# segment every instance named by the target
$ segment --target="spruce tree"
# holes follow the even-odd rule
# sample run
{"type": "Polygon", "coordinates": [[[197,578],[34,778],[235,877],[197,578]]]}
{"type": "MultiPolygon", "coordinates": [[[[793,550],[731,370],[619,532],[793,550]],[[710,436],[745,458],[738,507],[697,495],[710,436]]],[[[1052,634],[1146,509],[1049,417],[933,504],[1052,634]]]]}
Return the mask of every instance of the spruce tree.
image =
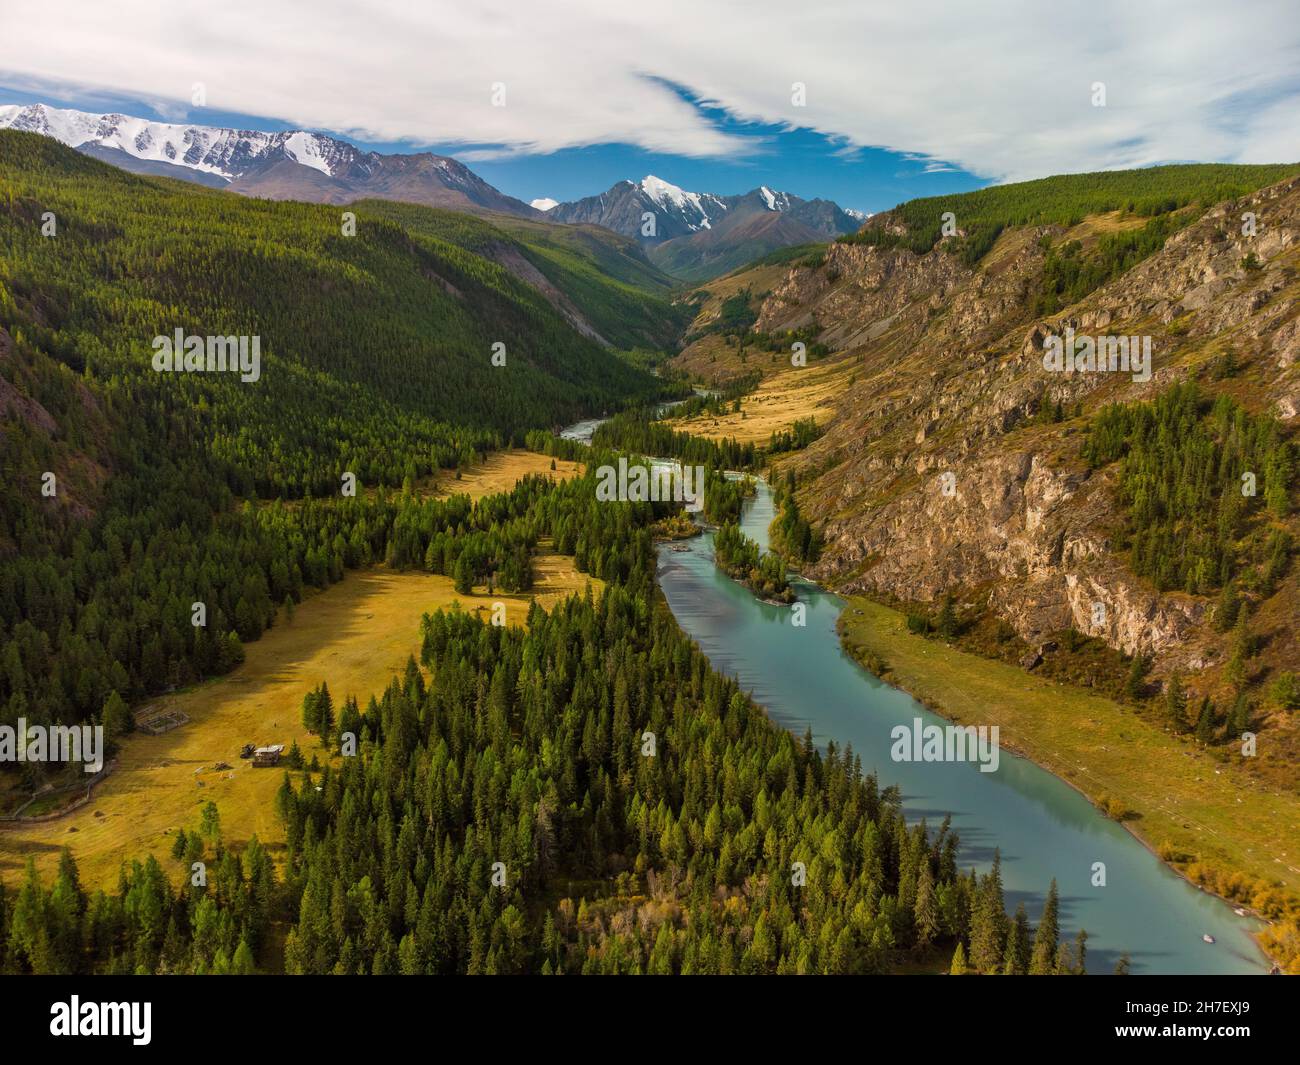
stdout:
{"type": "Polygon", "coordinates": [[[1203,698],[1195,730],[1196,739],[1206,744],[1212,740],[1215,720],[1215,705],[1208,695],[1203,698]]]}
{"type": "Polygon", "coordinates": [[[1176,671],[1168,678],[1164,700],[1166,716],[1173,730],[1180,733],[1186,731],[1187,727],[1186,710],[1187,694],[1182,681],[1181,674],[1176,671]]]}
{"type": "Polygon", "coordinates": [[[943,638],[950,639],[957,635],[958,621],[954,606],[953,596],[949,593],[945,595],[942,606],[936,621],[936,629],[943,638]]]}
{"type": "Polygon", "coordinates": [[[973,910],[970,937],[970,964],[980,974],[992,974],[998,972],[1003,964],[1006,917],[1000,871],[1000,852],[996,852],[992,869],[981,882],[973,910]]]}
{"type": "Polygon", "coordinates": [[[914,910],[914,921],[918,946],[926,948],[937,939],[941,930],[941,922],[940,913],[934,889],[934,883],[928,858],[922,860],[914,910]]]}
{"type": "Polygon", "coordinates": [[[1035,934],[1029,971],[1030,975],[1049,975],[1055,972],[1057,960],[1059,935],[1058,914],[1059,905],[1057,884],[1053,877],[1043,913],[1035,934]]]}
{"type": "Polygon", "coordinates": [[[133,721],[129,710],[125,701],[115,689],[110,694],[104,705],[102,715],[102,721],[105,737],[110,743],[133,728],[133,721]]]}
{"type": "Polygon", "coordinates": [[[1134,700],[1141,700],[1146,695],[1146,685],[1145,678],[1150,664],[1147,658],[1139,652],[1133,656],[1125,683],[1125,693],[1134,700]]]}
{"type": "Polygon", "coordinates": [[[320,688],[318,718],[319,731],[323,747],[327,746],[334,727],[335,719],[332,699],[326,683],[323,681],[320,688]]]}
{"type": "Polygon", "coordinates": [[[1023,900],[1018,906],[1014,918],[1009,925],[1002,971],[1004,975],[1026,975],[1029,969],[1032,935],[1023,900]]]}

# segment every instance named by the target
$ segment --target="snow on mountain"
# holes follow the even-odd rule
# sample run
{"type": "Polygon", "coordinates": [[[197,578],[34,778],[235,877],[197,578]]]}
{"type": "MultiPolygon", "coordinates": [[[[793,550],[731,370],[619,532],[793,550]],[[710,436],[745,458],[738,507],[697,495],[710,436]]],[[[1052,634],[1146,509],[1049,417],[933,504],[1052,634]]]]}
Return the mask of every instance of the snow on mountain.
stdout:
{"type": "Polygon", "coordinates": [[[321,151],[320,138],[306,132],[298,131],[291,134],[283,146],[286,154],[300,164],[312,167],[326,174],[331,174],[331,170],[321,151]]]}
{"type": "Polygon", "coordinates": [[[711,228],[709,208],[715,212],[714,217],[727,210],[727,204],[717,197],[710,194],[701,194],[687,191],[653,175],[646,175],[639,184],[642,193],[659,208],[676,212],[692,231],[711,228]]]}
{"type": "Polygon", "coordinates": [[[292,160],[333,177],[338,164],[360,154],[353,146],[322,135],[301,131],[270,133],[204,126],[164,123],[115,113],[98,115],[74,110],[52,108],[44,104],[0,106],[0,128],[11,128],[44,134],[77,149],[88,144],[121,151],[139,160],[172,164],[233,180],[255,163],[280,152],[292,160]]]}
{"type": "Polygon", "coordinates": [[[539,198],[531,201],[530,206],[538,210],[545,212],[559,206],[559,201],[549,198],[539,198]]]}
{"type": "Polygon", "coordinates": [[[864,222],[873,216],[871,212],[864,212],[856,209],[848,208],[844,208],[844,213],[857,221],[864,222]]]}
{"type": "Polygon", "coordinates": [[[38,105],[0,107],[0,126],[46,135],[88,155],[136,173],[179,177],[267,199],[293,199],[311,202],[347,203],[369,196],[417,203],[445,209],[500,212],[537,218],[537,210],[499,192],[458,161],[429,153],[386,154],[364,151],[346,141],[307,131],[265,132],[160,122],[113,113],[99,115],[38,105]]]}

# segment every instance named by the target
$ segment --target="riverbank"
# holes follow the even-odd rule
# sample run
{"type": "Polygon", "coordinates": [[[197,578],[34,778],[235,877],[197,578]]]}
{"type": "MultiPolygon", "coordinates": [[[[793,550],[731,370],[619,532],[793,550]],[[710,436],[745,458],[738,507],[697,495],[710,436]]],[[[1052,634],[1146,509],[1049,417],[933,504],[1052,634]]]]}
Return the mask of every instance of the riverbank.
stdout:
{"type": "Polygon", "coordinates": [[[1146,723],[1121,704],[1033,676],[1007,664],[984,659],[909,633],[903,614],[864,598],[850,597],[837,627],[845,650],[873,672],[884,668],[887,680],[935,712],[960,724],[999,725],[1002,744],[1051,772],[1097,805],[1125,811],[1118,820],[1131,834],[1178,873],[1204,890],[1209,870],[1227,870],[1232,892],[1213,892],[1231,903],[1276,916],[1300,891],[1300,799],[1259,789],[1245,773],[1146,723]],[[1244,881],[1233,882],[1232,873],[1278,887],[1252,890],[1244,881]]]}

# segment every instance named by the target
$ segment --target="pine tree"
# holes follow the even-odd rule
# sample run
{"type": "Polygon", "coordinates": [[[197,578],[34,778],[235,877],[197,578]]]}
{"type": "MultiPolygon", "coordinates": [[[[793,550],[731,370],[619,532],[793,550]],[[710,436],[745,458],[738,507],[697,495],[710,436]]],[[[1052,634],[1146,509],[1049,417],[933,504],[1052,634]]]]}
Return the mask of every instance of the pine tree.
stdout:
{"type": "Polygon", "coordinates": [[[304,696],[302,704],[302,720],[304,728],[309,732],[316,733],[320,732],[320,697],[318,689],[313,689],[304,696]]]}
{"type": "Polygon", "coordinates": [[[1196,738],[1203,743],[1207,743],[1212,740],[1215,720],[1215,705],[1208,695],[1203,698],[1195,730],[1196,738]]]}
{"type": "Polygon", "coordinates": [[[995,852],[993,867],[981,883],[972,914],[970,964],[980,974],[998,973],[1003,963],[1006,916],[1000,872],[1000,852],[995,852]]]}
{"type": "Polygon", "coordinates": [[[953,956],[949,972],[950,975],[967,975],[967,965],[965,951],[962,943],[959,941],[953,956]]]}
{"type": "Polygon", "coordinates": [[[1032,935],[1024,903],[1018,905],[1014,918],[1009,926],[1004,955],[1002,971],[1004,975],[1024,975],[1028,974],[1032,942],[1032,935]]]}
{"type": "Polygon", "coordinates": [[[1224,584],[1217,601],[1213,620],[1214,628],[1221,633],[1226,633],[1233,627],[1236,622],[1240,604],[1237,593],[1235,581],[1230,580],[1224,584]]]}
{"type": "Polygon", "coordinates": [[[133,726],[133,720],[125,701],[115,689],[110,694],[104,705],[102,713],[102,723],[106,739],[111,743],[117,738],[131,730],[133,726]]]}
{"type": "Polygon", "coordinates": [[[926,948],[937,939],[941,931],[941,918],[934,889],[934,883],[928,858],[923,857],[914,907],[914,922],[918,946],[926,948]]]}
{"type": "Polygon", "coordinates": [[[1187,730],[1186,708],[1187,696],[1180,673],[1174,671],[1167,682],[1164,701],[1166,716],[1174,730],[1181,733],[1187,730]]]}
{"type": "Polygon", "coordinates": [[[936,621],[936,628],[940,635],[946,639],[951,639],[956,635],[958,624],[957,616],[954,607],[954,602],[952,594],[946,594],[942,606],[936,621]]]}
{"type": "Polygon", "coordinates": [[[1125,683],[1125,693],[1134,700],[1141,700],[1146,695],[1146,675],[1150,665],[1149,660],[1140,652],[1133,655],[1125,683]]]}
{"type": "Polygon", "coordinates": [[[467,556],[463,552],[456,562],[454,569],[454,586],[457,593],[468,595],[472,593],[474,574],[467,556]]]}
{"type": "Polygon", "coordinates": [[[215,802],[207,801],[201,811],[201,821],[199,833],[203,838],[215,845],[221,840],[221,828],[219,812],[215,802]]]}
{"type": "Polygon", "coordinates": [[[335,720],[332,698],[326,683],[321,682],[318,706],[318,722],[322,746],[327,746],[334,728],[335,720]]]}
{"type": "Polygon", "coordinates": [[[1030,975],[1049,975],[1056,971],[1059,936],[1058,914],[1059,906],[1057,883],[1053,877],[1043,913],[1035,934],[1029,971],[1030,975]]]}

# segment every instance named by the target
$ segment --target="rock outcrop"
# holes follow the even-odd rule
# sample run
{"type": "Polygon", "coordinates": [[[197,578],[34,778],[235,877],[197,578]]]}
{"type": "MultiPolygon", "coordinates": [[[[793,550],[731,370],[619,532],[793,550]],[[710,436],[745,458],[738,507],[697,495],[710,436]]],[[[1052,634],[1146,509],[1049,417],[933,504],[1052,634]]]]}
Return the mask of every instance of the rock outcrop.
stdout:
{"type": "Polygon", "coordinates": [[[1091,471],[1080,457],[1081,427],[1073,412],[1091,413],[1107,402],[1151,398],[1178,380],[1206,376],[1214,360],[1230,355],[1240,370],[1220,386],[1253,411],[1293,420],[1300,408],[1300,178],[1218,205],[1168,239],[1163,249],[1062,312],[1042,319],[1032,312],[1044,264],[1041,236],[1064,237],[1060,227],[1023,227],[1005,232],[973,271],[939,245],[928,254],[856,244],[832,244],[820,264],[793,267],[763,300],[755,329],[768,332],[818,325],[822,341],[856,361],[854,379],[821,439],[790,461],[811,474],[799,491],[805,513],[820,517],[827,548],[811,575],[839,589],[910,601],[932,601],[952,590],[987,588],[989,606],[1035,647],[1053,633],[1072,626],[1128,653],[1152,654],[1163,668],[1197,668],[1214,655],[1207,629],[1210,605],[1197,597],[1159,592],[1131,572],[1114,539],[1121,522],[1111,471],[1091,471]],[[1151,336],[1153,357],[1150,380],[1135,380],[1133,373],[1052,373],[1043,368],[1043,340],[1068,328],[1079,334],[1151,336]],[[1068,414],[1060,423],[1036,415],[1058,404],[1068,414]],[[1242,215],[1257,218],[1256,236],[1244,235],[1242,215]]]}

